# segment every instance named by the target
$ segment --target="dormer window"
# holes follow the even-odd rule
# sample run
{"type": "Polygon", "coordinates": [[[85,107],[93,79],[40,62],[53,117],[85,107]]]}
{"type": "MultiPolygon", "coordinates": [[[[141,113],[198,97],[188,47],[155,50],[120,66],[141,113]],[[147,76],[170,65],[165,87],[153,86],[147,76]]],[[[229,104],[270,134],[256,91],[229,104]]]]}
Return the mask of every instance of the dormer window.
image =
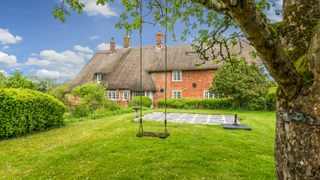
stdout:
{"type": "Polygon", "coordinates": [[[100,73],[98,73],[97,76],[97,82],[100,84],[102,78],[102,74],[100,73]]]}

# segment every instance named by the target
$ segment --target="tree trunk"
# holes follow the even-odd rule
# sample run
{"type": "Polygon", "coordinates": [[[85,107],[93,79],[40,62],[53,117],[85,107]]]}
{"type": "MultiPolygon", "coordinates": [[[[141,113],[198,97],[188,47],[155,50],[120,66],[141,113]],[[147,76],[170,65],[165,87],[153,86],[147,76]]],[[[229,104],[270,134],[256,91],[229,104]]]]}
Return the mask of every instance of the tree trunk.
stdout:
{"type": "Polygon", "coordinates": [[[318,50],[320,45],[320,26],[317,26],[317,31],[313,37],[308,51],[307,58],[309,65],[308,69],[311,70],[314,76],[312,85],[307,88],[303,88],[300,94],[295,98],[291,100],[287,100],[282,91],[277,91],[277,104],[276,115],[277,121],[276,130],[275,153],[275,160],[277,179],[320,179],[320,88],[319,90],[320,82],[320,51],[318,50]]]}
{"type": "Polygon", "coordinates": [[[320,16],[320,0],[283,0],[283,21],[272,25],[268,24],[263,18],[253,1],[245,0],[209,0],[210,2],[199,0],[191,0],[194,2],[204,5],[207,9],[211,9],[223,14],[227,12],[240,27],[248,39],[254,46],[270,74],[279,85],[277,92],[276,121],[275,158],[276,176],[278,180],[301,179],[320,179],[320,83],[320,51],[320,25],[318,24],[320,16]],[[315,26],[316,32],[312,31],[315,26]]]}

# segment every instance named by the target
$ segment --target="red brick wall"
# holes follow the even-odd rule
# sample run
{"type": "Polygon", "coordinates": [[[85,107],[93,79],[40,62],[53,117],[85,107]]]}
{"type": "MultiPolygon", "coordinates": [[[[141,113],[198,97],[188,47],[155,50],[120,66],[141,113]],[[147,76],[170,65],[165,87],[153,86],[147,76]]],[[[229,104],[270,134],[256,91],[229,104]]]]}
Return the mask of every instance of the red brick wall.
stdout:
{"type": "MultiPolygon", "coordinates": [[[[172,82],[172,72],[167,72],[167,97],[168,99],[172,98],[172,91],[175,90],[181,90],[181,94],[183,98],[198,99],[203,99],[204,97],[204,90],[208,90],[212,83],[212,79],[216,70],[199,70],[197,71],[182,71],[182,81],[180,82],[172,82]],[[197,84],[196,88],[192,87],[193,82],[197,84]],[[186,75],[189,74],[189,77],[186,75]]],[[[160,90],[161,88],[165,89],[165,73],[163,72],[153,72],[155,73],[150,73],[154,81],[157,88],[157,90],[154,94],[153,99],[153,103],[154,107],[157,107],[157,100],[160,99],[164,99],[165,97],[165,92],[161,93],[160,90]]]]}

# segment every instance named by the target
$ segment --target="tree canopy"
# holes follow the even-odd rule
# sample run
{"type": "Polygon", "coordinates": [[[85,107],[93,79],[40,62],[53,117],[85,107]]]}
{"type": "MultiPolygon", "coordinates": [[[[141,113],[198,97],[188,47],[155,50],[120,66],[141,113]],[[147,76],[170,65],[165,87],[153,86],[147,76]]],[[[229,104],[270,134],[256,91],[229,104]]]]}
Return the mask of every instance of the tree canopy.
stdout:
{"type": "Polygon", "coordinates": [[[237,59],[236,54],[233,54],[233,65],[229,64],[221,65],[214,75],[212,83],[212,87],[210,89],[211,93],[222,93],[226,96],[232,97],[236,101],[241,108],[244,102],[248,102],[254,99],[258,99],[259,97],[263,97],[267,94],[271,84],[267,77],[267,74],[264,74],[263,67],[258,67],[253,63],[252,65],[248,65],[244,58],[237,59]]]}
{"type": "Polygon", "coordinates": [[[6,88],[24,88],[33,90],[37,90],[38,86],[38,84],[28,80],[27,77],[23,77],[22,74],[24,73],[20,70],[17,70],[16,68],[15,72],[9,74],[13,75],[7,78],[4,78],[4,77],[0,75],[2,80],[1,79],[2,83],[1,87],[6,88]]]}

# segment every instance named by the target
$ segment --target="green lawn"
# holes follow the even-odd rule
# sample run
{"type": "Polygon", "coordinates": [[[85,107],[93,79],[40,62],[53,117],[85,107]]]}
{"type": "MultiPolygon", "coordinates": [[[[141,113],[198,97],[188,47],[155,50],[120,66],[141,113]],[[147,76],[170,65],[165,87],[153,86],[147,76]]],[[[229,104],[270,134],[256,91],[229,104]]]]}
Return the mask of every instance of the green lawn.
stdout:
{"type": "MultiPolygon", "coordinates": [[[[133,123],[134,113],[120,115],[70,124],[50,131],[29,135],[24,137],[0,141],[0,179],[102,179],[188,179],[192,180],[197,179],[275,179],[274,152],[275,126],[275,111],[271,112],[204,110],[187,110],[169,109],[168,112],[198,113],[211,114],[238,114],[238,118],[243,118],[242,123],[247,125],[253,129],[252,131],[242,130],[224,130],[221,125],[203,125],[179,123],[168,123],[168,131],[171,135],[166,139],[162,139],[150,137],[134,137],[139,128],[139,123],[133,123]]],[[[144,131],[151,131],[164,132],[163,122],[149,121],[143,121],[144,131]]],[[[158,111],[165,111],[161,109],[154,109],[143,112],[143,114],[158,111]]]]}

